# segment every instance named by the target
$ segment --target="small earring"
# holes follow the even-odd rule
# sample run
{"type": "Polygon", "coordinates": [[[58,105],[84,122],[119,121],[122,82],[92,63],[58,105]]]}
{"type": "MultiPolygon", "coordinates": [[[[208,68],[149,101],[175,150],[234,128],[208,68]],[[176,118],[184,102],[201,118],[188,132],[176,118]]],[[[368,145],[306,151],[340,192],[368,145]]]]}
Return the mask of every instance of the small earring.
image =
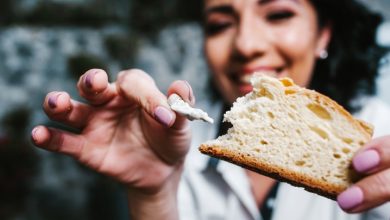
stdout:
{"type": "Polygon", "coordinates": [[[323,60],[327,58],[328,57],[328,53],[327,50],[321,50],[320,55],[319,53],[319,58],[323,60]]]}

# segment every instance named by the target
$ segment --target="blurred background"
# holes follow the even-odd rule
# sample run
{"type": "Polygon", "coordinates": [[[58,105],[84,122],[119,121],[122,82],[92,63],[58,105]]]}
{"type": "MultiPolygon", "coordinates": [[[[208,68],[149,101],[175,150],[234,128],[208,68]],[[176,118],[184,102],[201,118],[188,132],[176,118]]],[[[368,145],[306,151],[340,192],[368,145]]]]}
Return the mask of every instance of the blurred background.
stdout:
{"type": "MultiPolygon", "coordinates": [[[[89,170],[68,157],[47,152],[32,147],[29,137],[31,127],[37,124],[43,124],[59,126],[48,121],[41,109],[41,104],[47,92],[55,90],[65,90],[75,97],[79,97],[75,85],[80,75],[90,68],[103,68],[109,73],[111,79],[115,79],[117,71],[134,67],[144,69],[155,78],[159,87],[164,91],[174,79],[184,79],[191,82],[198,100],[205,97],[208,80],[208,72],[202,53],[201,0],[167,0],[163,1],[147,0],[2,0],[0,5],[0,219],[9,220],[62,220],[95,219],[93,220],[127,219],[126,199],[121,186],[110,179],[89,170]]],[[[390,46],[390,0],[361,0],[384,16],[384,21],[377,32],[377,39],[380,44],[390,46]]],[[[383,64],[378,81],[378,92],[382,99],[390,104],[390,56],[383,57],[383,64]]]]}

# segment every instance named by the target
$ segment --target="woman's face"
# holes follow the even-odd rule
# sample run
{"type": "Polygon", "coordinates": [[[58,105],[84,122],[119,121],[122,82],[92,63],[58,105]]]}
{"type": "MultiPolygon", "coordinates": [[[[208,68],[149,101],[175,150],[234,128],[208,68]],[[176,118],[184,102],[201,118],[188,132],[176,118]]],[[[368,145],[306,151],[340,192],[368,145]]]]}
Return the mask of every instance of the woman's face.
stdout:
{"type": "Polygon", "coordinates": [[[307,86],[310,81],[315,62],[319,55],[327,46],[331,32],[329,27],[318,28],[316,12],[308,0],[205,0],[205,51],[209,65],[213,73],[214,81],[225,100],[231,103],[238,97],[244,95],[252,90],[248,79],[250,75],[257,71],[263,72],[278,77],[288,76],[294,80],[298,85],[307,86]]]}

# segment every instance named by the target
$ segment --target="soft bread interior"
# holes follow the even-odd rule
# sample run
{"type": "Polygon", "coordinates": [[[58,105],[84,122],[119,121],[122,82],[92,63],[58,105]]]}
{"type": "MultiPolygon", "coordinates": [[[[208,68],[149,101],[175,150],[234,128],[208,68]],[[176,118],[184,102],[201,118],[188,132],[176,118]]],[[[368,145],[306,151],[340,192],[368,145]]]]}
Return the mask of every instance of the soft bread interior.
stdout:
{"type": "Polygon", "coordinates": [[[295,85],[292,80],[285,78],[280,80],[265,76],[258,76],[252,79],[253,91],[245,96],[237,99],[230,111],[225,113],[224,120],[230,122],[233,127],[229,129],[227,134],[219,137],[215,140],[207,142],[201,146],[201,151],[212,155],[212,152],[222,152],[223,158],[241,165],[257,168],[271,172],[285,179],[289,179],[296,184],[310,185],[311,191],[327,191],[331,194],[337,193],[350,185],[354,180],[355,174],[350,166],[353,155],[359,149],[369,140],[373,128],[368,124],[354,119],[340,106],[325,96],[310,90],[305,89],[295,85]],[[210,151],[209,147],[218,148],[222,151],[210,151]],[[236,156],[240,159],[230,158],[236,156]]]}

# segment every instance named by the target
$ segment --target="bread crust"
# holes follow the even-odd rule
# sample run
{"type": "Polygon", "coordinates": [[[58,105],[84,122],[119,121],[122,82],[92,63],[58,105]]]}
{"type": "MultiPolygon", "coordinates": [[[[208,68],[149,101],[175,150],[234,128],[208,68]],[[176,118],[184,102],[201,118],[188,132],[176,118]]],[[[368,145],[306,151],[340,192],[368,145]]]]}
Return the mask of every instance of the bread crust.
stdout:
{"type": "MultiPolygon", "coordinates": [[[[348,180],[340,184],[329,182],[324,177],[320,178],[297,172],[287,167],[283,167],[274,164],[270,164],[242,151],[234,150],[220,146],[214,142],[208,143],[206,142],[199,147],[200,152],[235,164],[259,173],[266,176],[277,179],[277,180],[287,182],[295,186],[302,187],[306,190],[323,196],[333,200],[337,199],[337,195],[346,189],[354,182],[361,178],[351,167],[351,157],[347,163],[349,165],[348,176],[348,180]]],[[[287,96],[292,95],[303,96],[307,96],[309,99],[323,107],[328,107],[344,117],[352,127],[358,131],[365,143],[370,140],[373,132],[373,126],[363,121],[356,119],[347,111],[341,106],[333,100],[326,96],[315,91],[300,87],[294,84],[292,80],[287,78],[279,79],[282,84],[284,89],[284,94],[287,96]]],[[[364,146],[363,141],[359,145],[364,146]]],[[[359,150],[358,149],[354,149],[355,153],[359,150]]]]}
{"type": "Polygon", "coordinates": [[[323,196],[333,200],[335,200],[338,194],[343,191],[347,188],[347,186],[337,185],[333,185],[324,181],[321,181],[310,176],[302,175],[296,172],[289,170],[273,165],[271,166],[253,158],[247,155],[226,149],[222,149],[216,145],[207,145],[203,144],[198,148],[202,153],[224,160],[269,177],[276,179],[280,181],[286,182],[298,187],[302,187],[306,190],[323,196]]]}

